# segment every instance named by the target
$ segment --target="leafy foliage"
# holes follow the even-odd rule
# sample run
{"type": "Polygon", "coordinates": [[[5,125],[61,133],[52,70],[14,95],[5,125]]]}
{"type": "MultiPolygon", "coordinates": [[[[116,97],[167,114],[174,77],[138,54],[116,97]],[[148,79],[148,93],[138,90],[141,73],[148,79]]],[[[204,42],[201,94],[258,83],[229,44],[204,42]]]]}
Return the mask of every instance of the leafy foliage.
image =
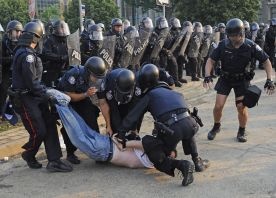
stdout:
{"type": "Polygon", "coordinates": [[[60,9],[58,5],[51,5],[40,14],[39,19],[46,22],[50,20],[55,20],[63,18],[63,17],[60,12],[60,9]]]}

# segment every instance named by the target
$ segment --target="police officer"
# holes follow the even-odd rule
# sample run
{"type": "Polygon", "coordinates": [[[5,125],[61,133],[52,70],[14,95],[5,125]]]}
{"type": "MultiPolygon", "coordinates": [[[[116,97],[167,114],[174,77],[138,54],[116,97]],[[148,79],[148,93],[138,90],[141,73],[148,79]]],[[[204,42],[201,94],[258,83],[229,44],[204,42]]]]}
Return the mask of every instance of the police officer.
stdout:
{"type": "Polygon", "coordinates": [[[244,24],[245,34],[245,38],[250,39],[251,39],[250,25],[248,21],[244,20],[243,22],[244,24]]]}
{"type": "Polygon", "coordinates": [[[20,116],[25,128],[28,132],[30,136],[28,141],[22,148],[26,150],[22,153],[22,157],[30,168],[37,169],[43,166],[36,160],[35,156],[39,149],[42,142],[44,143],[48,161],[49,161],[46,168],[51,172],[68,172],[72,171],[72,167],[66,164],[60,160],[62,154],[58,137],[55,119],[53,117],[50,112],[48,102],[50,98],[53,101],[47,94],[45,87],[41,85],[42,65],[40,58],[36,56],[35,48],[42,36],[42,29],[40,25],[34,22],[28,22],[25,26],[22,34],[19,39],[18,46],[13,62],[12,85],[11,96],[15,109],[20,116]]]}
{"type": "MultiPolygon", "coordinates": [[[[77,66],[67,71],[61,79],[58,85],[58,88],[65,93],[70,96],[71,100],[70,104],[75,111],[82,117],[89,127],[98,132],[99,132],[99,128],[98,124],[97,119],[99,115],[98,100],[96,93],[99,89],[102,80],[100,79],[104,78],[107,70],[104,61],[99,57],[94,56],[89,58],[86,62],[84,66],[77,66]]],[[[74,164],[78,164],[81,162],[78,158],[74,153],[77,149],[71,142],[63,126],[61,132],[66,146],[67,154],[67,160],[74,164]]]]}
{"type": "Polygon", "coordinates": [[[89,40],[84,44],[85,43],[81,43],[80,47],[81,53],[81,60],[82,64],[86,64],[85,63],[90,57],[94,56],[98,56],[101,48],[102,48],[103,44],[103,35],[102,28],[98,25],[95,24],[95,25],[90,26],[88,30],[89,40]],[[88,47],[87,49],[87,44],[88,42],[88,47]]]}
{"type": "Polygon", "coordinates": [[[42,81],[49,87],[55,87],[57,82],[57,79],[61,77],[64,72],[68,69],[69,63],[68,51],[67,42],[67,37],[70,33],[70,31],[68,25],[62,20],[58,20],[54,22],[53,27],[53,31],[49,38],[45,41],[42,54],[44,59],[43,62],[43,76],[42,81]]]}
{"type": "Polygon", "coordinates": [[[276,39],[276,18],[272,18],[270,24],[268,31],[266,32],[265,41],[264,50],[269,56],[270,61],[272,64],[274,68],[276,68],[275,63],[275,50],[276,42],[275,37],[276,39]]]}
{"type": "Polygon", "coordinates": [[[245,93],[250,83],[254,76],[253,68],[251,66],[251,60],[256,59],[261,63],[262,63],[266,71],[267,79],[265,87],[270,94],[274,87],[272,80],[271,82],[272,72],[272,67],[267,55],[260,47],[250,40],[245,38],[245,30],[243,22],[239,19],[235,18],[228,21],[226,27],[226,31],[228,38],[220,42],[218,46],[211,55],[206,64],[205,72],[204,87],[208,88],[213,79],[210,76],[210,72],[216,61],[221,61],[221,69],[222,69],[220,77],[215,87],[217,93],[215,105],[213,110],[214,120],[214,126],[208,134],[208,139],[212,141],[220,130],[221,124],[222,111],[228,96],[232,88],[234,88],[236,105],[238,113],[239,125],[237,136],[237,140],[240,142],[246,142],[247,140],[245,129],[248,117],[247,107],[244,106],[242,101],[245,93]]]}
{"type": "Polygon", "coordinates": [[[23,28],[22,24],[19,21],[15,20],[11,20],[7,25],[6,29],[6,33],[3,37],[2,44],[2,55],[1,53],[2,61],[2,81],[0,84],[0,115],[2,115],[3,106],[4,106],[6,100],[8,87],[12,84],[11,83],[12,67],[11,67],[14,54],[14,49],[16,48],[18,41],[20,35],[21,35],[23,28]]]}
{"type": "Polygon", "coordinates": [[[195,22],[194,25],[194,31],[191,37],[188,48],[188,54],[187,52],[189,63],[189,67],[191,74],[191,80],[194,81],[199,81],[200,79],[198,77],[199,66],[198,61],[199,51],[202,44],[203,34],[203,28],[201,23],[199,22],[195,22]]]}
{"type": "Polygon", "coordinates": [[[111,22],[111,28],[106,34],[106,36],[111,36],[116,35],[115,53],[114,59],[113,62],[113,69],[115,69],[119,67],[121,67],[119,63],[123,52],[123,50],[125,43],[126,38],[123,35],[123,25],[122,20],[118,18],[113,18],[111,22]]]}
{"type": "MultiPolygon", "coordinates": [[[[135,76],[133,72],[127,69],[120,68],[113,70],[107,74],[101,86],[100,90],[97,94],[101,111],[104,117],[106,122],[107,132],[111,135],[117,131],[121,125],[122,119],[126,116],[128,112],[131,107],[131,102],[134,94],[141,95],[141,90],[134,90],[135,82],[135,76]]],[[[134,126],[133,130],[137,129],[134,126]]]]}
{"type": "MultiPolygon", "coordinates": [[[[84,29],[81,33],[80,38],[80,45],[81,53],[89,51],[89,30],[91,26],[95,25],[95,24],[94,20],[90,19],[86,19],[84,23],[84,29]]],[[[89,57],[83,60],[82,58],[81,64],[84,65],[86,61],[89,57]]]]}
{"type": "Polygon", "coordinates": [[[219,23],[217,29],[218,27],[218,31],[220,34],[220,38],[219,39],[220,41],[226,38],[225,29],[226,27],[224,23],[219,23]]]}
{"type": "Polygon", "coordinates": [[[198,156],[194,135],[198,130],[198,126],[194,118],[190,116],[187,105],[182,94],[171,90],[165,83],[161,83],[158,81],[159,75],[158,68],[152,64],[148,64],[141,69],[138,81],[142,90],[145,94],[135,106],[128,114],[123,121],[120,128],[119,133],[117,136],[124,145],[124,133],[137,124],[140,118],[146,111],[150,112],[154,119],[156,121],[164,127],[156,128],[157,132],[157,136],[155,137],[148,135],[141,139],[145,152],[158,170],[163,172],[171,176],[174,176],[174,168],[181,170],[184,178],[181,184],[185,186],[193,182],[192,178],[192,174],[194,166],[188,161],[176,160],[168,157],[172,150],[174,150],[179,142],[181,140],[185,154],[192,154],[193,160],[195,164],[195,171],[202,171],[206,168],[208,161],[200,159],[198,156]]]}

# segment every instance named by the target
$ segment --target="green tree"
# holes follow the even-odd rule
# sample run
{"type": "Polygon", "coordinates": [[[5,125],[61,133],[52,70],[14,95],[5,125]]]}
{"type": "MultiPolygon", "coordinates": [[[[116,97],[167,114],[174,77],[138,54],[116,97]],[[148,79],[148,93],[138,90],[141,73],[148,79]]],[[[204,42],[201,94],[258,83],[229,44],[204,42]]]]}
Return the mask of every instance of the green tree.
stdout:
{"type": "Polygon", "coordinates": [[[50,6],[43,11],[38,18],[43,21],[48,22],[49,20],[53,20],[62,19],[63,17],[60,12],[60,9],[58,5],[52,5],[50,6]]]}
{"type": "Polygon", "coordinates": [[[223,0],[225,1],[217,0],[182,0],[177,3],[176,10],[176,16],[183,20],[199,21],[205,24],[209,24],[214,25],[220,22],[225,22],[232,18],[239,18],[243,20],[246,20],[251,22],[257,20],[259,10],[260,6],[260,0],[223,0]]]}
{"type": "Polygon", "coordinates": [[[5,28],[8,22],[12,20],[16,20],[20,21],[23,25],[29,21],[30,20],[28,14],[28,1],[24,0],[15,0],[17,1],[11,0],[0,0],[0,17],[1,21],[0,21],[3,27],[4,28],[5,28]]]}
{"type": "MultiPolygon", "coordinates": [[[[89,18],[93,19],[96,23],[100,22],[105,24],[107,28],[110,23],[112,18],[120,16],[119,15],[118,8],[113,0],[100,0],[102,1],[94,0],[82,0],[82,4],[86,5],[85,6],[85,10],[86,14],[85,18],[89,18]]],[[[68,11],[65,15],[65,21],[69,24],[71,32],[74,32],[78,27],[79,29],[79,20],[80,22],[79,15],[79,9],[78,0],[72,0],[70,4],[69,5],[68,11]]]]}

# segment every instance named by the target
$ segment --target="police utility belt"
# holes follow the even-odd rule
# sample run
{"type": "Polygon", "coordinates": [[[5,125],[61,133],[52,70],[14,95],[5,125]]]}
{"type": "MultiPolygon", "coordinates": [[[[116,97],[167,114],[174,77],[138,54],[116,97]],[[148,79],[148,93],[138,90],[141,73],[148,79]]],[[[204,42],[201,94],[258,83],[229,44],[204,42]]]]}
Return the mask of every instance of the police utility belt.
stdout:
{"type": "Polygon", "coordinates": [[[255,73],[253,72],[236,73],[232,73],[226,72],[222,70],[220,71],[220,75],[223,79],[227,80],[236,81],[248,80],[252,80],[254,76],[255,73]]]}
{"type": "Polygon", "coordinates": [[[185,118],[190,116],[190,114],[188,110],[189,109],[177,109],[177,110],[166,113],[165,114],[160,116],[157,120],[163,123],[168,126],[170,126],[179,121],[185,118]]]}
{"type": "Polygon", "coordinates": [[[30,92],[30,90],[26,89],[12,89],[11,86],[8,90],[8,95],[12,97],[19,97],[23,95],[29,94],[30,92]]]}

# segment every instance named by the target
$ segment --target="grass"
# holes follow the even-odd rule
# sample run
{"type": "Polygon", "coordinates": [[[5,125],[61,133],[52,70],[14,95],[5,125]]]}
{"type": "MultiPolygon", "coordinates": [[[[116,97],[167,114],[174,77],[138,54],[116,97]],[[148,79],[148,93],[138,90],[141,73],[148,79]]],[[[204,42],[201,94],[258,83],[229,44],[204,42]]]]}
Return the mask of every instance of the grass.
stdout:
{"type": "Polygon", "coordinates": [[[0,133],[11,129],[17,128],[23,126],[22,122],[18,122],[15,126],[11,125],[10,125],[8,121],[1,121],[0,119],[0,133]]]}

